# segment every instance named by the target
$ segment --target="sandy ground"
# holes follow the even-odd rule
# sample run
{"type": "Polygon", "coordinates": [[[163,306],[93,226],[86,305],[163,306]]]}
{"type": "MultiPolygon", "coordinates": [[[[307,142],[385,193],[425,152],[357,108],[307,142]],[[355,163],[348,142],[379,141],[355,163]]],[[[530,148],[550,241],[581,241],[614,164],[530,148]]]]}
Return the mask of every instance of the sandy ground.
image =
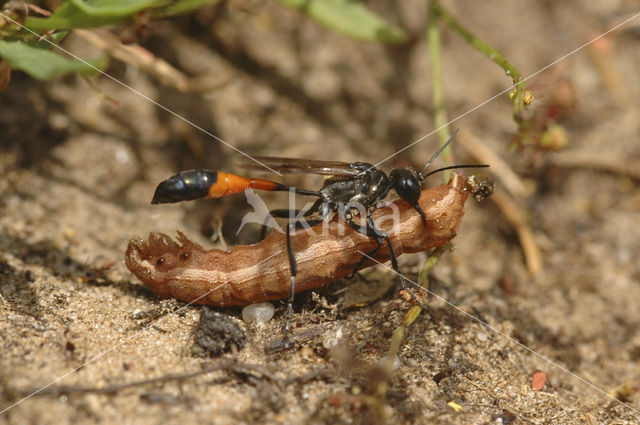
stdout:
{"type": "MultiPolygon", "coordinates": [[[[368,306],[340,309],[342,282],[297,298],[293,327],[313,337],[290,351],[265,354],[267,342],[280,337],[286,304],[277,301],[275,319],[260,327],[243,324],[239,309],[219,309],[246,331],[245,348],[225,355],[238,363],[192,377],[128,387],[113,392],[81,391],[222,366],[193,347],[200,308],[157,298],[123,266],[126,242],[135,235],[181,230],[206,246],[221,247],[220,228],[228,245],[255,239],[256,229],[234,237],[245,203],[242,195],[224,201],[156,206],[149,205],[156,184],[179,170],[198,167],[234,171],[239,154],[110,80],[100,77],[90,84],[74,76],[43,85],[15,72],[10,87],[1,94],[0,135],[0,342],[0,424],[179,423],[220,424],[257,423],[627,424],[640,423],[640,262],[640,193],[637,180],[593,167],[550,167],[552,156],[506,151],[515,130],[508,98],[501,96],[454,123],[486,143],[520,175],[531,194],[519,200],[543,255],[543,270],[534,278],[528,273],[516,233],[493,203],[469,203],[458,237],[435,271],[431,289],[453,305],[432,298],[433,320],[423,314],[408,330],[386,398],[373,403],[371,387],[378,382],[369,369],[386,356],[391,335],[408,308],[393,291],[368,306]],[[549,377],[542,391],[531,390],[532,376],[541,370],[549,377]],[[488,327],[469,318],[462,311],[483,319],[488,327]]],[[[378,162],[434,129],[427,45],[423,37],[425,6],[412,0],[397,10],[377,4],[377,10],[416,34],[416,41],[397,48],[349,41],[274,3],[237,1],[170,22],[154,22],[143,45],[188,74],[220,85],[213,91],[185,94],[169,89],[133,67],[114,61],[109,72],[116,78],[249,154],[378,162]]],[[[576,96],[576,107],[561,121],[571,140],[566,152],[592,153],[637,168],[640,130],[640,23],[637,19],[593,48],[579,51],[529,81],[536,99],[532,109],[544,107],[558,80],[568,79],[576,96]]],[[[526,75],[533,74],[634,12],[632,1],[522,2],[445,2],[462,23],[498,49],[526,75]]],[[[509,86],[505,73],[448,31],[442,33],[447,113],[455,118],[509,86]]],[[[423,165],[435,148],[432,136],[382,166],[423,165]]],[[[425,255],[402,256],[401,269],[414,278],[425,255]]],[[[96,54],[95,49],[72,36],[65,45],[83,55],[96,54]]],[[[295,176],[286,181],[309,188],[319,184],[318,179],[295,176]]],[[[282,206],[287,195],[264,197],[272,206],[282,206]]],[[[468,153],[456,146],[458,162],[471,162],[468,153]]]]}

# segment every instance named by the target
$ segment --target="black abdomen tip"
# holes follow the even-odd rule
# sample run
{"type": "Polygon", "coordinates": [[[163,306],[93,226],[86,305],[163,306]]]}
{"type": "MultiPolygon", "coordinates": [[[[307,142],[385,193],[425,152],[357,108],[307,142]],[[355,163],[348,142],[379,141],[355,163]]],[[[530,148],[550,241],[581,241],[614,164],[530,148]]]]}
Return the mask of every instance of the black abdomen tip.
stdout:
{"type": "Polygon", "coordinates": [[[217,178],[217,172],[208,170],[188,170],[175,175],[164,181],[159,184],[156,189],[151,204],[172,203],[203,198],[208,195],[210,186],[216,182],[217,178]]]}

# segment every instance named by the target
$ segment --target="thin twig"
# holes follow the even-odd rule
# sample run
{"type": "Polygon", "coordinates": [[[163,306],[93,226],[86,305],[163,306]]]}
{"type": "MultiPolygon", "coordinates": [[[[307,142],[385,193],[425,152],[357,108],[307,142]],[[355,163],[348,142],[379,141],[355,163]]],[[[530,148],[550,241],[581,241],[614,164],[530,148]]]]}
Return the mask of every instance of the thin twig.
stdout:
{"type": "MultiPolygon", "coordinates": [[[[394,362],[399,352],[402,341],[408,329],[415,321],[423,310],[422,299],[420,303],[414,303],[405,315],[401,324],[394,330],[390,344],[383,367],[384,374],[387,378],[380,381],[377,386],[375,394],[372,401],[372,405],[378,408],[378,414],[384,417],[383,401],[385,398],[389,388],[389,382],[388,378],[392,375],[394,362]]],[[[448,245],[444,245],[434,249],[420,271],[419,276],[419,284],[425,291],[429,291],[429,274],[433,269],[444,252],[448,251],[448,245]]]]}
{"type": "MultiPolygon", "coordinates": [[[[307,342],[321,334],[328,327],[325,325],[317,325],[315,326],[310,326],[300,329],[294,329],[290,337],[291,342],[297,345],[307,342]]],[[[290,342],[281,338],[269,341],[266,345],[265,350],[266,354],[273,354],[287,349],[290,342]]]]}
{"type": "Polygon", "coordinates": [[[142,70],[155,78],[164,85],[172,87],[182,92],[188,92],[190,87],[189,77],[162,59],[157,57],[147,50],[137,45],[124,45],[114,36],[109,32],[105,30],[96,30],[92,31],[86,30],[78,29],[73,32],[84,40],[97,47],[103,50],[115,58],[142,70]]]}
{"type": "Polygon", "coordinates": [[[335,371],[331,368],[318,368],[314,369],[309,372],[296,376],[279,380],[283,386],[286,386],[295,383],[305,383],[317,378],[330,378],[335,375],[335,371]]]}
{"type": "Polygon", "coordinates": [[[459,140],[472,156],[480,162],[491,164],[491,172],[498,176],[509,194],[497,190],[491,198],[515,229],[522,247],[528,270],[531,275],[537,275],[542,267],[542,257],[532,231],[526,220],[526,214],[510,196],[522,197],[526,195],[526,190],[522,181],[500,157],[472,134],[466,131],[461,134],[459,140]]]}
{"type": "MultiPolygon", "coordinates": [[[[123,384],[117,384],[100,387],[89,387],[73,385],[57,386],[50,386],[38,391],[36,395],[52,395],[56,396],[64,394],[77,393],[82,393],[114,394],[120,391],[130,388],[166,382],[184,380],[210,373],[214,371],[229,369],[236,365],[236,360],[232,358],[224,358],[215,363],[198,371],[176,374],[171,374],[149,379],[131,382],[123,384]]],[[[34,389],[29,389],[22,392],[28,394],[34,393],[34,389]]]]}
{"type": "MultiPolygon", "coordinates": [[[[228,370],[233,372],[238,375],[258,375],[271,381],[283,387],[289,384],[299,382],[306,382],[319,377],[330,377],[334,372],[329,368],[320,368],[301,375],[285,378],[279,378],[262,366],[251,364],[238,362],[235,358],[228,357],[220,360],[198,371],[175,374],[171,374],[149,379],[135,381],[123,384],[117,384],[101,387],[88,387],[75,385],[55,386],[51,386],[39,392],[38,395],[50,395],[57,396],[67,394],[86,394],[90,393],[103,394],[115,394],[121,391],[131,388],[175,381],[181,381],[190,379],[216,371],[223,370],[228,370]]],[[[32,388],[21,392],[28,394],[34,393],[32,388]]]]}
{"type": "Polygon", "coordinates": [[[566,168],[580,168],[593,169],[618,174],[625,175],[631,178],[640,180],[640,168],[635,164],[618,157],[604,156],[601,153],[577,152],[566,151],[564,152],[551,155],[547,158],[554,166],[566,168]]]}
{"type": "Polygon", "coordinates": [[[540,271],[542,267],[542,263],[541,254],[530,227],[526,221],[524,212],[512,199],[508,194],[500,190],[496,190],[493,194],[491,198],[505,216],[510,223],[515,229],[522,247],[528,269],[531,275],[537,275],[540,271]]]}
{"type": "Polygon", "coordinates": [[[613,40],[614,34],[601,38],[588,46],[586,50],[590,59],[594,64],[606,89],[613,95],[619,94],[620,82],[620,78],[613,65],[614,61],[612,60],[613,40]]]}
{"type": "Polygon", "coordinates": [[[471,132],[467,130],[462,130],[457,140],[458,143],[462,145],[473,158],[476,162],[490,165],[491,174],[497,176],[500,182],[511,195],[517,198],[521,198],[526,196],[527,192],[523,181],[499,155],[471,132]]]}

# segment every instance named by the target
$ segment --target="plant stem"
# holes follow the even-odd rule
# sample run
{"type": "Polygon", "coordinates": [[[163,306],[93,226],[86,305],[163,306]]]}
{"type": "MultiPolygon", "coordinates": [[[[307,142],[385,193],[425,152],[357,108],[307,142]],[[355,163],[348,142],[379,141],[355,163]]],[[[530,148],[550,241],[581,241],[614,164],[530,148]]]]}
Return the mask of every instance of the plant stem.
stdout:
{"type": "MultiPolygon", "coordinates": [[[[393,370],[393,364],[398,354],[403,339],[408,329],[415,321],[423,310],[423,304],[417,303],[414,303],[405,315],[401,324],[394,330],[385,362],[383,366],[385,371],[386,376],[390,377],[393,370]]],[[[430,254],[429,257],[422,267],[419,273],[418,283],[420,287],[420,292],[425,291],[428,295],[429,287],[429,274],[436,266],[443,253],[447,251],[449,246],[446,244],[434,249],[430,254]]],[[[383,380],[378,385],[375,397],[379,400],[384,400],[389,386],[388,380],[383,380]]],[[[420,294],[416,294],[421,303],[423,303],[427,300],[420,294]]]]}
{"type": "MultiPolygon", "coordinates": [[[[444,95],[442,74],[441,51],[440,46],[441,44],[440,31],[437,25],[437,14],[434,10],[434,3],[431,1],[427,19],[427,35],[429,46],[429,53],[431,69],[431,75],[433,95],[434,117],[434,121],[441,147],[450,138],[450,132],[447,124],[448,120],[444,104],[444,95]]],[[[453,164],[453,159],[450,145],[441,154],[444,160],[448,164],[453,164]]],[[[448,183],[450,176],[450,172],[446,170],[443,174],[444,183],[448,183]]]]}
{"type": "Polygon", "coordinates": [[[477,50],[483,53],[490,59],[503,69],[508,76],[512,77],[513,82],[516,86],[513,98],[514,106],[513,117],[520,127],[524,124],[523,113],[525,106],[525,98],[526,86],[524,81],[522,81],[522,75],[519,70],[508,61],[498,52],[486,43],[478,38],[467,30],[457,21],[437,2],[432,2],[430,8],[431,13],[434,15],[434,19],[439,18],[477,50]]]}

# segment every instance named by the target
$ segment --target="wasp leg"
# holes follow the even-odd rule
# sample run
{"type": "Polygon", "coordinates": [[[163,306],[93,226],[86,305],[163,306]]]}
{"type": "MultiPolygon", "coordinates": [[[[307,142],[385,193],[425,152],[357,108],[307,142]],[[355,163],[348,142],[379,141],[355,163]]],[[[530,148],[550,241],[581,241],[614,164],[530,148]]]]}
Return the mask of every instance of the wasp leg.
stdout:
{"type": "Polygon", "coordinates": [[[285,348],[289,348],[292,346],[292,342],[290,338],[290,322],[293,310],[293,306],[295,291],[295,279],[297,274],[298,268],[293,249],[291,238],[291,232],[297,229],[296,227],[305,225],[311,227],[320,223],[324,220],[321,218],[307,221],[301,221],[291,222],[287,224],[286,236],[287,250],[289,260],[291,276],[290,291],[289,297],[287,305],[287,310],[285,328],[283,342],[285,348]]]}
{"type": "Polygon", "coordinates": [[[266,236],[267,228],[267,223],[271,217],[276,218],[285,218],[290,219],[293,217],[299,217],[301,212],[303,212],[302,217],[308,217],[319,211],[325,199],[317,199],[314,203],[310,208],[304,211],[296,209],[276,209],[269,211],[270,216],[265,217],[262,227],[259,240],[263,240],[266,236]]]}
{"type": "Polygon", "coordinates": [[[267,234],[268,227],[267,225],[271,218],[288,218],[294,216],[298,216],[302,210],[294,209],[275,209],[270,211],[269,212],[269,216],[265,217],[262,226],[259,239],[260,241],[265,238],[267,234]]]}
{"type": "Polygon", "coordinates": [[[310,208],[306,210],[290,209],[289,208],[279,209],[269,211],[269,215],[265,217],[262,223],[262,229],[260,232],[260,239],[258,240],[263,240],[267,235],[267,224],[271,217],[276,218],[286,218],[290,219],[293,217],[300,217],[300,212],[304,218],[311,216],[319,211],[322,206],[324,199],[317,199],[310,208]]]}
{"type": "Polygon", "coordinates": [[[363,274],[359,272],[356,272],[354,276],[358,276],[359,279],[365,283],[369,284],[374,283],[379,283],[379,280],[377,279],[370,279],[368,278],[363,274]]]}
{"type": "MultiPolygon", "coordinates": [[[[376,238],[377,247],[368,252],[364,255],[361,258],[357,264],[354,268],[351,274],[346,277],[346,279],[350,280],[354,278],[358,273],[364,264],[372,257],[376,255],[382,246],[381,240],[376,238]]],[[[371,235],[366,234],[370,237],[371,235]]],[[[361,233],[363,232],[358,232],[361,233]]]]}
{"type": "MultiPolygon", "coordinates": [[[[359,271],[366,262],[376,255],[382,246],[382,242],[384,238],[389,239],[385,233],[375,227],[368,211],[368,218],[366,226],[362,226],[354,222],[352,216],[346,216],[345,218],[348,224],[357,232],[376,240],[377,244],[375,248],[363,255],[347,279],[352,279],[359,271]]],[[[393,255],[390,242],[389,240],[388,243],[389,249],[391,253],[390,256],[393,255]]],[[[392,257],[392,265],[394,264],[395,256],[392,257]]],[[[397,261],[394,266],[394,270],[397,270],[397,261]]]]}
{"type": "Polygon", "coordinates": [[[420,304],[427,313],[433,318],[433,315],[426,305],[419,300],[411,289],[407,285],[404,276],[400,274],[397,262],[397,257],[394,251],[389,237],[385,232],[375,227],[371,211],[367,212],[367,226],[365,227],[363,233],[363,227],[357,224],[352,222],[352,219],[347,220],[351,227],[360,233],[376,239],[378,246],[369,253],[365,254],[356,267],[355,274],[362,265],[380,249],[383,240],[385,241],[388,247],[389,255],[391,263],[393,269],[399,277],[402,289],[406,290],[409,294],[413,302],[420,304]]]}
{"type": "MultiPolygon", "coordinates": [[[[363,256],[355,267],[350,277],[353,277],[367,261],[371,259],[380,250],[383,240],[387,244],[389,251],[389,255],[392,265],[394,271],[398,272],[397,259],[394,252],[389,238],[387,234],[381,230],[376,228],[372,219],[371,210],[367,214],[367,226],[362,226],[354,222],[351,217],[347,218],[348,224],[357,232],[375,239],[378,245],[374,249],[363,255],[363,256]]],[[[403,288],[405,288],[404,280],[401,275],[401,280],[403,288]]]]}

